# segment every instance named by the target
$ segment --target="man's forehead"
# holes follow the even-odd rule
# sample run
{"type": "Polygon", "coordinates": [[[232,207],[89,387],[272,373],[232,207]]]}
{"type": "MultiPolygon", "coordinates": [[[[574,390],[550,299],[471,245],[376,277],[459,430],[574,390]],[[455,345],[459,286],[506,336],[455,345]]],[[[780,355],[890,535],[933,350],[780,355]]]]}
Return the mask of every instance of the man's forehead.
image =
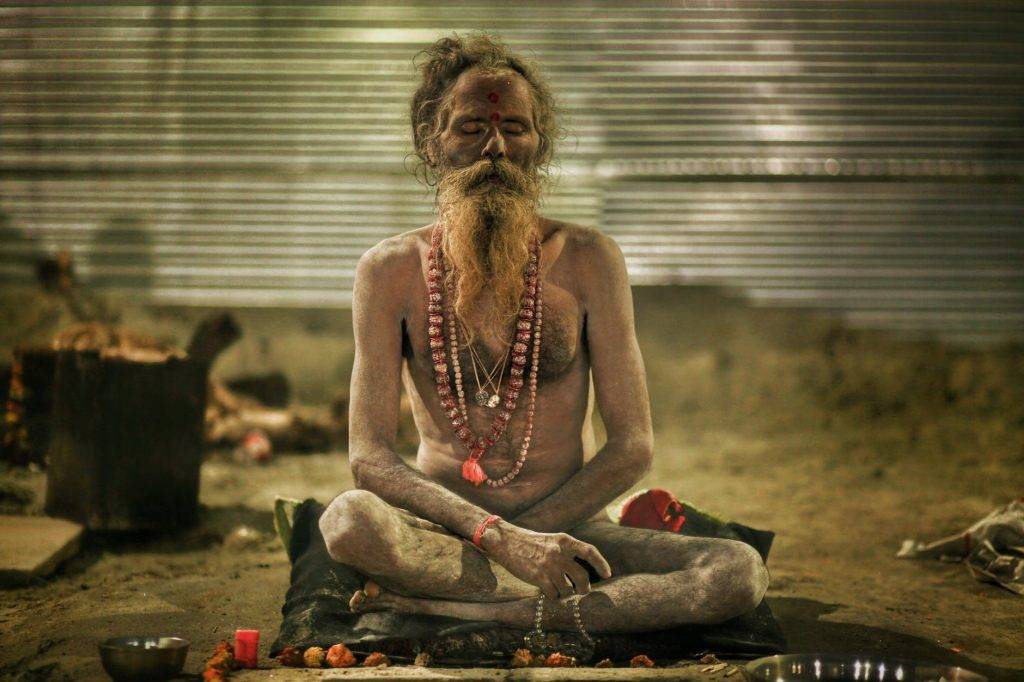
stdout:
{"type": "Polygon", "coordinates": [[[480,105],[495,106],[505,109],[509,107],[523,108],[532,113],[532,100],[529,83],[519,74],[510,70],[495,72],[487,72],[480,69],[472,69],[461,74],[453,86],[451,93],[451,103],[454,110],[480,105]]]}

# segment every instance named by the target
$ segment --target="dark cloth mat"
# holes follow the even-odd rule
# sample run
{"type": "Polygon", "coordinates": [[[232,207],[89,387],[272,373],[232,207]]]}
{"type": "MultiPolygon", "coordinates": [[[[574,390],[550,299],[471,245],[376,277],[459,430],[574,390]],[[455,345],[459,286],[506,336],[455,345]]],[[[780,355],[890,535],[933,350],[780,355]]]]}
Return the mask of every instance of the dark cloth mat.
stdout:
{"type": "MultiPolygon", "coordinates": [[[[349,612],[347,604],[352,594],[364,584],[366,577],[329,557],[317,522],[325,506],[309,498],[296,509],[289,552],[292,564],[291,581],[282,610],[283,619],[278,637],[270,649],[273,657],[287,644],[303,649],[312,646],[328,647],[341,641],[358,654],[380,651],[399,661],[413,658],[420,650],[429,653],[436,663],[454,665],[505,665],[514,649],[522,647],[525,631],[486,621],[466,621],[455,618],[382,612],[361,614],[349,612]]],[[[784,652],[784,635],[765,600],[753,612],[714,626],[684,626],[644,633],[596,634],[593,661],[607,658],[622,662],[641,652],[654,659],[680,659],[707,651],[734,656],[762,656],[784,652]]],[[[766,559],[775,534],[734,523],[725,523],[686,505],[686,521],[680,534],[733,538],[749,543],[766,559]]],[[[578,642],[578,635],[568,632],[550,632],[548,646],[556,646],[560,641],[578,642]]]]}

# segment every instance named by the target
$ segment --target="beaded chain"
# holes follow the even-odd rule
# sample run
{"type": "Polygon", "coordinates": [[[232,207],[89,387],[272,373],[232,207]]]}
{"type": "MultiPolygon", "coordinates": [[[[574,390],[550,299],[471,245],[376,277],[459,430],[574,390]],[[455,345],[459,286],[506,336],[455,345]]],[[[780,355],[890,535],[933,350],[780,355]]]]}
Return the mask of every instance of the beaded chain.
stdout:
{"type": "MultiPolygon", "coordinates": [[[[558,646],[562,654],[575,656],[582,660],[587,660],[593,655],[595,643],[592,637],[584,627],[580,612],[579,605],[582,595],[575,595],[569,599],[575,624],[580,633],[581,643],[563,642],[558,646]]],[[[543,613],[545,597],[540,593],[535,610],[534,628],[523,637],[524,644],[533,654],[548,654],[550,646],[542,628],[543,613]]]]}
{"type": "Polygon", "coordinates": [[[454,295],[450,288],[445,286],[447,269],[441,249],[442,230],[440,221],[431,233],[431,249],[428,258],[428,336],[438,395],[455,434],[471,452],[462,467],[462,477],[476,485],[486,482],[491,488],[505,485],[517,476],[526,461],[531,441],[536,400],[537,374],[543,314],[542,281],[539,275],[539,244],[536,234],[531,234],[529,260],[524,274],[525,286],[517,318],[512,353],[510,377],[501,411],[495,417],[488,434],[476,437],[470,429],[458,351],[458,327],[453,303],[454,295]],[[502,436],[515,409],[524,383],[523,375],[529,341],[532,341],[531,365],[529,373],[525,433],[517,459],[505,475],[496,479],[489,478],[478,462],[489,448],[502,436]],[[447,344],[455,382],[454,396],[448,374],[448,358],[444,351],[447,344]],[[447,318],[448,342],[444,338],[445,316],[447,318]],[[448,293],[446,304],[445,288],[448,293]]]}

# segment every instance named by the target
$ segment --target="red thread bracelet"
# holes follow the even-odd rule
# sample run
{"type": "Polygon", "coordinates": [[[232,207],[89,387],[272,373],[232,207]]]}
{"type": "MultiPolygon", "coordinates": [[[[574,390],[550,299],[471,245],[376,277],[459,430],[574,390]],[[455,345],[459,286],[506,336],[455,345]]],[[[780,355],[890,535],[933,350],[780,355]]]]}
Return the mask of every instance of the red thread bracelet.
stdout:
{"type": "Polygon", "coordinates": [[[482,549],[480,542],[482,535],[488,526],[493,523],[502,519],[499,515],[491,514],[486,519],[481,522],[474,532],[472,537],[472,541],[474,545],[482,549]]]}

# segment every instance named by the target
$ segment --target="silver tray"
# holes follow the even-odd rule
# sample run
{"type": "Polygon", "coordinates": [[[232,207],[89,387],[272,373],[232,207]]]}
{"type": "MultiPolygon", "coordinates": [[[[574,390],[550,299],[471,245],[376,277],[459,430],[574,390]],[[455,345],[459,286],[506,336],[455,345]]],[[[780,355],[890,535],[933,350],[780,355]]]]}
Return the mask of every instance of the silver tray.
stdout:
{"type": "Polygon", "coordinates": [[[750,679],[770,682],[825,681],[874,682],[988,682],[986,677],[960,667],[895,658],[843,655],[794,654],[768,657],[754,660],[747,664],[746,671],[750,679]]]}

